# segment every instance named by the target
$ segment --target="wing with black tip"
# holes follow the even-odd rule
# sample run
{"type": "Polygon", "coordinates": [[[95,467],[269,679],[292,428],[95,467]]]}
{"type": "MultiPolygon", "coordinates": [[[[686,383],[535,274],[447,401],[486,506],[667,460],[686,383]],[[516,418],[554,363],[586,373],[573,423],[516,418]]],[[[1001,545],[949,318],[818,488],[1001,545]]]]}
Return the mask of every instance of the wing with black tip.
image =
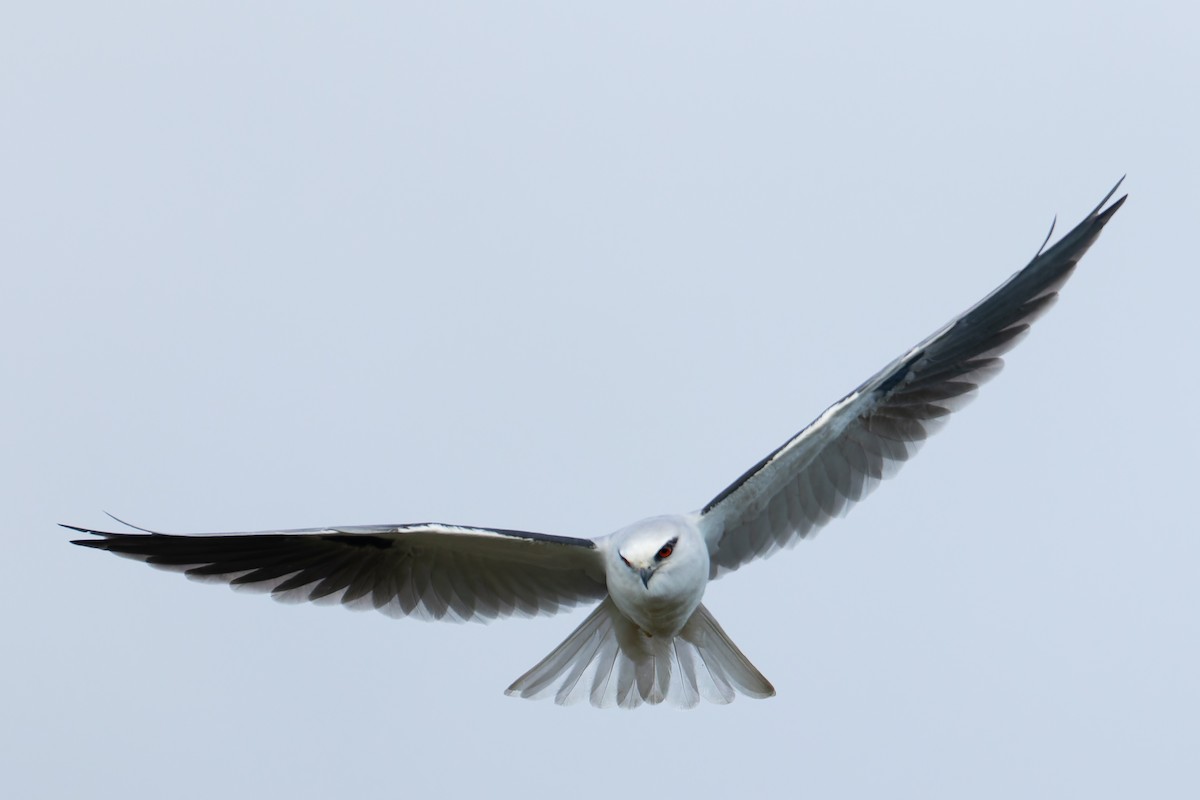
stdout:
{"type": "Polygon", "coordinates": [[[1040,251],[1030,263],[975,306],[904,354],[841,400],[726,488],[703,509],[700,525],[710,546],[712,578],[802,539],[864,497],[883,478],[889,476],[1003,365],[1001,357],[1026,333],[1031,323],[1051,306],[1076,265],[1126,198],[1122,197],[1105,207],[1120,185],[1120,181],[1090,215],[1048,250],[1040,251]]]}
{"type": "Polygon", "coordinates": [[[373,608],[393,616],[415,616],[428,619],[483,620],[513,615],[547,614],[607,596],[602,555],[591,540],[532,533],[429,523],[386,526],[359,526],[246,533],[177,535],[152,532],[116,533],[64,526],[100,538],[75,540],[76,544],[104,550],[201,579],[221,581],[237,587],[266,591],[279,600],[340,603],[353,608],[373,608]]]}

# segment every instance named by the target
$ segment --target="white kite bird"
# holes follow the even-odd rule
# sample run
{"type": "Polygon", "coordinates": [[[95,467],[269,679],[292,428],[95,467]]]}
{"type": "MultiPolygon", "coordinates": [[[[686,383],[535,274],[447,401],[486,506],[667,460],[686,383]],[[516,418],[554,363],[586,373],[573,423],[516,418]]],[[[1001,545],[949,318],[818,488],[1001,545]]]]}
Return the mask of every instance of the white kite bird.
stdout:
{"type": "Polygon", "coordinates": [[[983,300],[870,378],[731,484],[698,512],[649,518],[595,540],[516,531],[437,524],[373,525],[230,534],[115,533],[65,526],[101,538],[75,542],[199,577],[262,590],[281,600],[338,602],[356,608],[374,608],[393,616],[482,621],[512,615],[552,614],[586,601],[600,603],[563,643],[509,687],[506,693],[526,698],[552,694],[560,705],[587,697],[593,705],[630,707],[669,701],[688,708],[702,699],[726,704],[739,692],[758,699],[774,695],[774,688],[738,649],[701,602],[707,582],[803,538],[843,512],[912,455],[918,446],[1002,366],[1001,358],[1052,303],[1079,260],[1126,198],[1105,207],[1120,182],[1084,221],[983,300]]]}

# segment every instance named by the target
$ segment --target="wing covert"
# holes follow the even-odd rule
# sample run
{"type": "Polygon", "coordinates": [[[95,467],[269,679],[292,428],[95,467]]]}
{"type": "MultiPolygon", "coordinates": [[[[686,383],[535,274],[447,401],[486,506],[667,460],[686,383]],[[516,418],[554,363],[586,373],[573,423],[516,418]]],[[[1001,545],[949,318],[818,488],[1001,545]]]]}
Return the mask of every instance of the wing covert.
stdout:
{"type": "Polygon", "coordinates": [[[513,615],[552,614],[582,602],[602,599],[607,595],[602,558],[593,541],[525,532],[426,523],[409,525],[356,526],[229,534],[112,533],[65,525],[72,530],[101,537],[73,542],[136,559],[195,578],[266,592],[282,601],[339,603],[358,609],[374,608],[392,616],[415,616],[431,620],[478,621],[513,615]]]}
{"type": "Polygon", "coordinates": [[[1048,250],[1040,251],[1031,262],[983,300],[914,347],[821,414],[816,420],[749,470],[704,507],[700,524],[712,551],[712,578],[805,537],[865,496],[882,479],[891,476],[950,415],[969,401],[979,387],[1003,367],[1001,356],[1021,339],[1033,321],[1050,307],[1076,265],[1127,196],[1103,208],[1120,185],[1119,181],[1089,216],[1048,250]]]}

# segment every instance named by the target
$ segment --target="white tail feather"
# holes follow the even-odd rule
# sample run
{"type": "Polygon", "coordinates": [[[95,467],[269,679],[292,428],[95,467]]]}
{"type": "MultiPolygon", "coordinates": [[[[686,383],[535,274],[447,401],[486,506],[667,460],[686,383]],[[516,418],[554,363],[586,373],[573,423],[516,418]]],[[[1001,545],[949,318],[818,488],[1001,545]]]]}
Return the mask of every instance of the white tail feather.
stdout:
{"type": "Polygon", "coordinates": [[[534,699],[554,693],[555,702],[564,705],[588,698],[593,706],[635,708],[644,703],[655,705],[665,701],[682,708],[695,707],[701,698],[716,703],[730,703],[738,692],[757,699],[775,695],[773,687],[737,648],[704,606],[700,605],[675,639],[647,636],[618,611],[611,598],[606,598],[567,639],[506,690],[506,694],[534,699]]]}

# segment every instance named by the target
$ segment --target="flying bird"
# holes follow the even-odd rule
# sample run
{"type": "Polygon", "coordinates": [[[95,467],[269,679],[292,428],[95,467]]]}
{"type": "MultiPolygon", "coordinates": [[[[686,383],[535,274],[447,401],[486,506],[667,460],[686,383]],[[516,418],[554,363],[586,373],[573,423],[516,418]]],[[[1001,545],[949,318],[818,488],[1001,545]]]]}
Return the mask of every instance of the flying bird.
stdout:
{"type": "Polygon", "coordinates": [[[739,693],[758,699],[776,694],[772,685],[727,636],[702,601],[708,582],[805,538],[860,499],[913,455],[920,444],[1002,367],[1001,357],[1055,301],[1059,290],[1127,195],[1107,206],[1120,182],[1082,222],[1047,250],[1048,237],[1030,263],[977,304],[908,351],[838,401],[695,512],[651,517],[597,539],[433,523],[335,527],[245,533],[173,535],[136,528],[134,533],[106,532],[68,525],[63,527],[98,537],[74,542],[205,579],[266,591],[279,600],[331,602],[403,617],[461,621],[552,614],[582,603],[599,603],[573,633],[507,689],[509,695],[531,698],[552,695],[560,705],[587,698],[593,705],[629,707],[666,702],[692,708],[701,700],[727,704],[739,693]]]}

